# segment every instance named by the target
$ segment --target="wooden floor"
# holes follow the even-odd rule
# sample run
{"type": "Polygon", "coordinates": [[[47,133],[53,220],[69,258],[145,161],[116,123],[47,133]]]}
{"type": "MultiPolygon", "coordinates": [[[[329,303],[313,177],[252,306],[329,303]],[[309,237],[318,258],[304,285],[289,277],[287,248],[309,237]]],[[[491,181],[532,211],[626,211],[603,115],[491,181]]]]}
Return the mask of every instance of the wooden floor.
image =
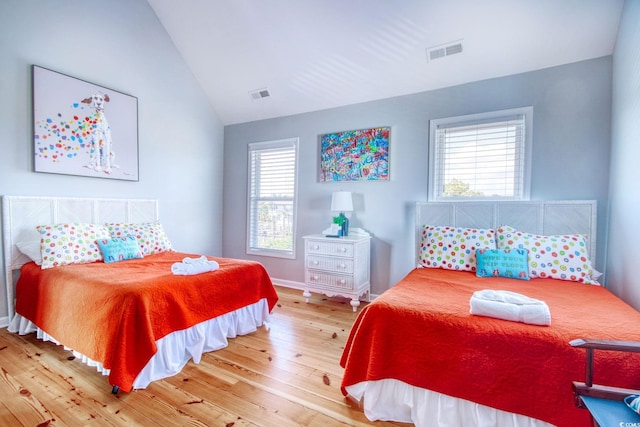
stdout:
{"type": "Polygon", "coordinates": [[[265,327],[252,334],[231,340],[227,348],[204,355],[199,365],[191,362],[176,376],[152,383],[147,389],[112,395],[107,379],[79,361],[70,358],[71,354],[59,346],[37,340],[33,334],[21,337],[0,328],[0,426],[77,426],[81,425],[110,426],[154,425],[163,426],[367,426],[397,426],[401,423],[368,422],[361,411],[350,406],[339,390],[343,370],[339,365],[339,359],[355,315],[346,299],[325,297],[314,294],[310,303],[305,304],[301,291],[278,287],[279,301],[273,312],[268,331],[265,327]]]}

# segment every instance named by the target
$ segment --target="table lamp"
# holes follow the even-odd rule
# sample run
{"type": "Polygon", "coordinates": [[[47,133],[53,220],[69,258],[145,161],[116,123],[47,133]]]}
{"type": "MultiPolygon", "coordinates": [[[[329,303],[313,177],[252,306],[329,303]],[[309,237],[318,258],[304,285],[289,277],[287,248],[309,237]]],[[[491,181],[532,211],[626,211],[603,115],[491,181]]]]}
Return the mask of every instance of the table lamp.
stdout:
{"type": "Polygon", "coordinates": [[[331,210],[335,212],[340,212],[339,216],[341,221],[341,236],[348,236],[349,220],[344,213],[353,211],[352,195],[351,192],[341,191],[332,193],[332,199],[331,210]]]}

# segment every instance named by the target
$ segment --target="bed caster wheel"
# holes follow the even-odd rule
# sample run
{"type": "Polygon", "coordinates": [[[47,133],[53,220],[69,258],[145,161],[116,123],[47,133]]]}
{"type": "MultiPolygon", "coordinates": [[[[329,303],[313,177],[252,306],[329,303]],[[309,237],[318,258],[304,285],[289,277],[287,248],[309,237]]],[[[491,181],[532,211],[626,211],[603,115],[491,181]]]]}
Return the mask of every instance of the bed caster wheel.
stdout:
{"type": "Polygon", "coordinates": [[[117,394],[119,390],[119,386],[115,385],[114,385],[112,389],[111,394],[115,395],[117,394]]]}

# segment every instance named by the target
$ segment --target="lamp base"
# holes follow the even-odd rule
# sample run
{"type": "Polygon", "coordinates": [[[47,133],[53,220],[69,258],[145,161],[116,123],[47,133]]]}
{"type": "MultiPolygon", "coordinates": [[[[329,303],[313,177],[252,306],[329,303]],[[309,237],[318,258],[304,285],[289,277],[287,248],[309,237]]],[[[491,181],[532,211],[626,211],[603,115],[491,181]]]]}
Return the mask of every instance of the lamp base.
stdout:
{"type": "Polygon", "coordinates": [[[339,234],[343,237],[344,237],[348,236],[349,228],[349,220],[343,212],[340,213],[341,223],[341,228],[339,234]]]}

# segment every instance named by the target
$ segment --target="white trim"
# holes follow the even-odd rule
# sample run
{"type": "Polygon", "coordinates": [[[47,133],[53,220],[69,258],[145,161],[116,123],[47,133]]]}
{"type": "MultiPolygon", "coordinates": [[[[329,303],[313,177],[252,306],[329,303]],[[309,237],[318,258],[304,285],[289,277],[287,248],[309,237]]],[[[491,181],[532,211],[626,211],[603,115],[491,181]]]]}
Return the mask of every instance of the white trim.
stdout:
{"type": "Polygon", "coordinates": [[[287,288],[301,290],[301,291],[305,289],[305,285],[304,282],[293,281],[282,279],[275,278],[271,278],[272,283],[277,286],[281,286],[287,288]]]}
{"type": "MultiPolygon", "coordinates": [[[[271,278],[272,283],[276,286],[280,286],[286,288],[304,291],[307,289],[305,283],[303,282],[292,281],[283,279],[273,278],[271,278]]],[[[369,301],[375,300],[380,294],[375,294],[369,293],[369,301]]]]}

